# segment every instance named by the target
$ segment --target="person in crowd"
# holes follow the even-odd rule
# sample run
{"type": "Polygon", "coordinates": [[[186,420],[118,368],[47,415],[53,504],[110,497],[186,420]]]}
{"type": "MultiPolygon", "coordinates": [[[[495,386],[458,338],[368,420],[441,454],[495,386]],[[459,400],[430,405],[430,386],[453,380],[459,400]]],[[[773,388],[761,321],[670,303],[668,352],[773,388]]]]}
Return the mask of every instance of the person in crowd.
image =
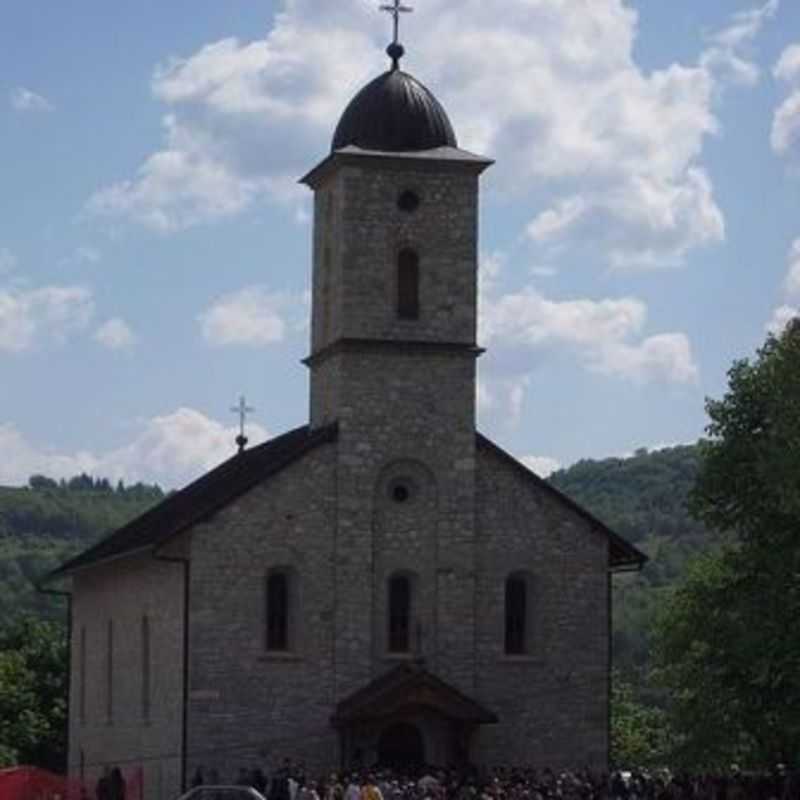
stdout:
{"type": "Polygon", "coordinates": [[[384,800],[380,790],[375,781],[374,775],[369,774],[361,787],[360,800],[384,800]]]}
{"type": "Polygon", "coordinates": [[[111,800],[110,768],[107,766],[103,768],[103,772],[96,785],[95,792],[96,800],[111,800]]]}
{"type": "Polygon", "coordinates": [[[111,771],[109,779],[109,800],[125,800],[126,794],[126,783],[121,770],[117,765],[111,771]]]}
{"type": "Polygon", "coordinates": [[[361,796],[361,784],[360,779],[357,773],[353,772],[348,777],[344,796],[344,800],[360,800],[361,796]]]}
{"type": "Polygon", "coordinates": [[[290,786],[291,762],[289,759],[285,759],[281,768],[275,772],[270,783],[268,795],[268,800],[291,800],[290,786]]]}
{"type": "MultiPolygon", "coordinates": [[[[319,780],[301,764],[294,766],[288,758],[281,768],[275,771],[269,785],[261,769],[241,770],[236,783],[255,787],[270,800],[800,800],[800,772],[782,764],[765,773],[745,773],[735,764],[724,774],[673,774],[665,769],[651,772],[641,769],[602,774],[587,769],[556,772],[550,769],[513,768],[503,765],[480,771],[473,768],[444,770],[422,766],[405,770],[381,768],[370,771],[330,772],[319,780]]],[[[124,782],[121,772],[111,773],[107,770],[97,784],[97,800],[125,800],[124,782]]],[[[209,777],[204,783],[218,785],[217,771],[197,769],[193,782],[209,777]]]]}

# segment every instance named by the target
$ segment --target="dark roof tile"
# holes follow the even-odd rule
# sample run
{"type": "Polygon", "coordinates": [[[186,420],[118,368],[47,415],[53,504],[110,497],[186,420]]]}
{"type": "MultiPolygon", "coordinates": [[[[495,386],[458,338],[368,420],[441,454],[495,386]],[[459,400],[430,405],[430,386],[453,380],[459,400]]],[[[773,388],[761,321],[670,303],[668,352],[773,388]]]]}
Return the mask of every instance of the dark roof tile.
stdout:
{"type": "Polygon", "coordinates": [[[206,518],[267,478],[275,474],[307,452],[323,443],[335,440],[337,429],[336,424],[314,430],[303,426],[231,458],[186,487],[168,497],[156,506],[50,573],[44,581],[48,582],[63,577],[77,570],[97,563],[158,545],[206,518]]]}

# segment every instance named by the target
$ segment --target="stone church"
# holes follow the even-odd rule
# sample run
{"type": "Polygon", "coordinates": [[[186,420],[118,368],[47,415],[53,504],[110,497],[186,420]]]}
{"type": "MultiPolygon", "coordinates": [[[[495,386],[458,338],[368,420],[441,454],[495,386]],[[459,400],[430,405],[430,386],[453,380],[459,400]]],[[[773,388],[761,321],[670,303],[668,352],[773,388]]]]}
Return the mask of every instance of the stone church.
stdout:
{"type": "Polygon", "coordinates": [[[305,762],[309,772],[354,764],[485,764],[606,766],[609,740],[610,610],[612,572],[641,567],[642,554],[475,429],[476,365],[483,352],[476,337],[479,177],[493,162],[460,149],[446,112],[429,90],[399,67],[401,46],[389,49],[393,67],[357,93],[338,123],[329,155],[302,179],[314,195],[309,423],[252,449],[246,449],[51,574],[71,595],[70,773],[92,783],[105,766],[140,767],[146,799],[174,797],[200,765],[230,782],[240,767],[273,767],[288,757],[305,762]]]}

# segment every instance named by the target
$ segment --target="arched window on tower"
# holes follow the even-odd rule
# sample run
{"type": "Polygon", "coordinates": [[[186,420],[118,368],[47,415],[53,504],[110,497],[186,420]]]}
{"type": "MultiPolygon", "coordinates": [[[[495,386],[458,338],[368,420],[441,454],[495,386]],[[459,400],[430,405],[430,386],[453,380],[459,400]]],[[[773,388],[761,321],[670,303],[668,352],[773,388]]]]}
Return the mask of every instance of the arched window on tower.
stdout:
{"type": "Polygon", "coordinates": [[[509,655],[523,655],[528,652],[529,640],[528,632],[529,618],[528,610],[529,592],[528,582],[525,575],[517,573],[508,577],[505,586],[505,653],[509,655]]]}
{"type": "Polygon", "coordinates": [[[266,597],[267,612],[266,623],[266,647],[268,651],[288,651],[290,646],[290,581],[288,572],[284,570],[277,570],[270,573],[267,578],[266,597]]]}
{"type": "Polygon", "coordinates": [[[419,318],[419,255],[412,249],[406,248],[400,251],[398,258],[397,281],[397,313],[399,318],[409,320],[415,320],[419,318]]]}
{"type": "Polygon", "coordinates": [[[406,653],[411,651],[411,620],[412,590],[411,579],[406,575],[394,575],[389,582],[388,649],[390,653],[406,653]]]}

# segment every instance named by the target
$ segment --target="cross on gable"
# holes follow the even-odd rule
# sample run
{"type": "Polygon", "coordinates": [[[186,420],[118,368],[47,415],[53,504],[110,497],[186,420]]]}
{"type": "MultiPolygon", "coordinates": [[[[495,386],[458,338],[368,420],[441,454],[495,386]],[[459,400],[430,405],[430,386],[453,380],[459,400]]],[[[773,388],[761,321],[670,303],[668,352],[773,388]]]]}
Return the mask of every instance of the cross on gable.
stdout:
{"type": "Polygon", "coordinates": [[[255,411],[255,409],[247,405],[245,397],[241,395],[238,405],[231,408],[231,411],[239,416],[240,428],[240,433],[236,440],[240,452],[242,452],[247,444],[248,440],[245,434],[245,427],[247,416],[255,411]]]}

